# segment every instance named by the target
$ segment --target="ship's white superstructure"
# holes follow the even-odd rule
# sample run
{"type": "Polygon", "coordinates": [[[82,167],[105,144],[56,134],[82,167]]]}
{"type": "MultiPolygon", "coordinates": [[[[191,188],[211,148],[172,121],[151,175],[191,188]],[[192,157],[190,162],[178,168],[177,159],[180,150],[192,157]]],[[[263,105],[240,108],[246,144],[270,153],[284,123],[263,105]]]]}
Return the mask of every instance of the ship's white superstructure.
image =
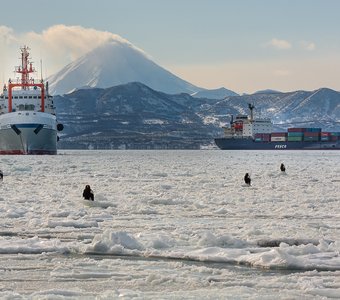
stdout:
{"type": "Polygon", "coordinates": [[[3,92],[0,96],[0,154],[57,154],[57,131],[62,130],[63,126],[57,123],[53,99],[48,92],[48,83],[45,84],[42,79],[36,80],[29,75],[35,72],[35,71],[29,59],[29,48],[25,46],[21,50],[21,65],[15,68],[15,72],[21,76],[14,80],[9,80],[7,85],[5,84],[3,88],[3,92]]]}
{"type": "Polygon", "coordinates": [[[254,105],[249,104],[249,108],[251,112],[250,116],[244,115],[237,115],[235,119],[230,122],[230,127],[223,127],[225,136],[228,137],[250,138],[254,138],[256,134],[269,133],[273,132],[273,125],[270,119],[262,119],[260,118],[254,119],[253,114],[254,105]]]}

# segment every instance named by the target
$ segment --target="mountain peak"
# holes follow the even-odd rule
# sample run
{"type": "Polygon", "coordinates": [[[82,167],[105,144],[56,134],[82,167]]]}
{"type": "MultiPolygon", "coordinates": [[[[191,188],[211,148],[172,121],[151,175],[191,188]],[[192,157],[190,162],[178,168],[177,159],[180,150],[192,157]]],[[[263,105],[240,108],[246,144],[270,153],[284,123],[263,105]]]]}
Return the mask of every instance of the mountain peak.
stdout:
{"type": "Polygon", "coordinates": [[[87,86],[91,87],[106,88],[117,85],[132,82],[140,82],[156,90],[172,94],[184,92],[193,93],[202,89],[178,77],[154,63],[146,53],[129,42],[123,39],[111,39],[66,66],[55,74],[48,78],[50,85],[50,90],[52,94],[64,94],[81,87],[87,86]]]}

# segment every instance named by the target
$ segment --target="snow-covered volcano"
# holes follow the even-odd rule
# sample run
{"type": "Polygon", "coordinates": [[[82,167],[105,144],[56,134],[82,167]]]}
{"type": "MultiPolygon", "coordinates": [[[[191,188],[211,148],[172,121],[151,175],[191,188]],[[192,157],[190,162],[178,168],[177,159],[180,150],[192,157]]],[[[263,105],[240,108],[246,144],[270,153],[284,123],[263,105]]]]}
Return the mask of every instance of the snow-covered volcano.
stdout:
{"type": "Polygon", "coordinates": [[[185,92],[190,94],[201,90],[201,89],[178,77],[153,62],[144,52],[125,40],[111,39],[68,65],[55,74],[48,78],[50,85],[50,92],[53,94],[64,94],[80,88],[91,87],[106,88],[131,82],[140,82],[156,90],[171,94],[185,92]]]}

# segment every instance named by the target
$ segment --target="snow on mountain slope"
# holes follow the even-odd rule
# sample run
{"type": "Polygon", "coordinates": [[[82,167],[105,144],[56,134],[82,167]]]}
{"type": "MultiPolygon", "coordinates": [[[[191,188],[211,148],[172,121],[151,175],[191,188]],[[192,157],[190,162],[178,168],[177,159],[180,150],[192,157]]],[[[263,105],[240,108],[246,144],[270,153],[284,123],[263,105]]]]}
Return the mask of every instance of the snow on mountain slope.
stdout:
{"type": "Polygon", "coordinates": [[[313,91],[298,91],[283,93],[273,92],[275,93],[257,93],[250,95],[231,97],[219,101],[215,104],[210,106],[204,114],[217,117],[224,120],[229,123],[231,114],[249,114],[248,103],[253,103],[255,106],[255,117],[265,118],[269,118],[276,124],[286,124],[281,128],[293,127],[321,127],[326,131],[339,131],[340,97],[340,93],[330,89],[324,88],[313,91]],[[223,118],[222,115],[229,116],[229,118],[223,118]]]}
{"type": "Polygon", "coordinates": [[[223,99],[229,96],[238,96],[238,94],[234,92],[223,87],[222,88],[214,89],[203,89],[190,95],[193,97],[198,98],[221,99],[223,99]]]}
{"type": "Polygon", "coordinates": [[[153,62],[144,52],[125,40],[112,39],[91,51],[65,67],[55,74],[48,78],[50,85],[50,92],[55,95],[68,93],[82,87],[89,87],[106,88],[131,82],[140,82],[156,90],[172,94],[185,92],[190,94],[199,91],[201,89],[178,77],[153,62]]]}
{"type": "Polygon", "coordinates": [[[232,115],[249,114],[249,103],[253,103],[255,107],[254,118],[269,118],[274,122],[274,131],[285,131],[289,127],[319,127],[326,131],[340,131],[340,93],[326,88],[313,91],[299,91],[283,93],[257,93],[252,95],[234,96],[228,97],[222,100],[203,98],[194,98],[188,94],[179,94],[171,95],[156,91],[138,82],[134,82],[105,89],[82,89],[66,95],[54,97],[58,119],[65,127],[59,146],[75,149],[93,147],[97,149],[108,149],[119,148],[123,142],[128,149],[164,149],[168,148],[197,149],[202,145],[211,143],[214,137],[224,135],[221,127],[229,124],[232,115]]]}

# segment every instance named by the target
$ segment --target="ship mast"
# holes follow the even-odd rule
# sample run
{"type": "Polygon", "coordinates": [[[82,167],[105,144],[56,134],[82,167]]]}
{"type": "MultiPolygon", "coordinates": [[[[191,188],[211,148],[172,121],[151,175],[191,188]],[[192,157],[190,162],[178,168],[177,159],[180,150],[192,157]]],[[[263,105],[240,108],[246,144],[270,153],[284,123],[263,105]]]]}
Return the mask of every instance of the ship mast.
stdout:
{"type": "Polygon", "coordinates": [[[250,122],[253,122],[254,116],[253,115],[253,111],[255,107],[255,106],[249,103],[248,106],[250,110],[250,122]]]}
{"type": "Polygon", "coordinates": [[[32,64],[29,60],[29,51],[28,53],[29,48],[25,45],[21,50],[21,66],[16,67],[15,70],[16,73],[21,74],[21,82],[13,83],[9,79],[8,90],[8,112],[13,112],[12,89],[16,87],[20,87],[24,90],[28,90],[30,86],[35,89],[40,88],[41,93],[40,94],[41,101],[40,112],[45,112],[45,87],[42,79],[40,83],[35,83],[33,77],[31,80],[29,77],[31,73],[35,72],[35,70],[32,65],[32,64]]]}
{"type": "Polygon", "coordinates": [[[34,83],[34,82],[33,78],[31,81],[29,78],[30,73],[36,72],[34,71],[36,70],[32,67],[32,63],[29,60],[29,52],[27,51],[31,50],[26,46],[25,45],[22,49],[21,47],[21,66],[16,67],[15,72],[21,74],[21,85],[22,89],[28,89],[28,87],[30,83],[34,83]]]}

